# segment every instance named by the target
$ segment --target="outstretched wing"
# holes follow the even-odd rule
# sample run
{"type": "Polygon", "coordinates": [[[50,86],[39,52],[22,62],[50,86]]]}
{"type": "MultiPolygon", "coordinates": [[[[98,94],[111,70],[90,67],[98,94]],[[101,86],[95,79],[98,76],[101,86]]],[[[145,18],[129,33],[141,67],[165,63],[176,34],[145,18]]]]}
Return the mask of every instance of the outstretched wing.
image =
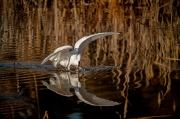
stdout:
{"type": "Polygon", "coordinates": [[[82,84],[80,88],[75,88],[75,93],[80,100],[90,105],[95,106],[112,106],[119,105],[119,103],[112,101],[100,98],[86,91],[86,90],[82,84]]]}
{"type": "Polygon", "coordinates": [[[84,37],[79,40],[75,43],[74,50],[78,52],[78,54],[80,54],[85,46],[89,43],[101,37],[102,37],[115,34],[120,34],[117,32],[103,32],[105,33],[100,33],[94,34],[87,36],[84,37]]]}
{"type": "Polygon", "coordinates": [[[70,46],[71,45],[65,45],[67,46],[63,46],[56,49],[53,53],[49,55],[43,60],[41,64],[43,64],[49,60],[53,57],[54,57],[60,53],[67,52],[74,47],[70,46]]]}
{"type": "Polygon", "coordinates": [[[47,87],[47,89],[48,89],[60,95],[70,97],[74,95],[70,92],[71,85],[70,85],[65,82],[61,81],[61,84],[58,84],[52,77],[50,80],[50,84],[46,83],[48,82],[42,81],[43,85],[47,87]]]}
{"type": "Polygon", "coordinates": [[[60,95],[66,96],[69,97],[74,95],[70,92],[70,88],[72,88],[72,86],[70,82],[69,81],[69,74],[70,76],[69,72],[64,72],[60,73],[53,73],[53,78],[50,78],[49,80],[50,84],[46,83],[48,82],[42,81],[43,85],[47,87],[47,89],[48,89],[60,95]]]}

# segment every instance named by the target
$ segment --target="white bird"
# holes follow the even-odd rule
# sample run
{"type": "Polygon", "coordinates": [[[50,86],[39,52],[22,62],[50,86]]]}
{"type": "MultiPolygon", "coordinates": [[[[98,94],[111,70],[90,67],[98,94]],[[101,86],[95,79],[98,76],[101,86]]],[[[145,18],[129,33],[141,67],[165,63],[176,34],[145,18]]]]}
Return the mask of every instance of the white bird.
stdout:
{"type": "Polygon", "coordinates": [[[74,95],[70,92],[70,88],[72,88],[72,86],[70,82],[69,78],[69,72],[67,72],[68,74],[64,73],[58,73],[60,74],[54,73],[53,74],[53,78],[52,76],[49,80],[50,84],[46,83],[48,82],[42,81],[43,85],[44,85],[50,90],[57,93],[57,94],[62,95],[68,97],[70,97],[74,95]]]}
{"type": "Polygon", "coordinates": [[[81,83],[82,82],[78,82],[82,85],[80,86],[82,87],[74,88],[76,96],[82,101],[86,103],[87,104],[94,106],[111,106],[120,105],[120,103],[105,99],[100,98],[95,95],[88,92],[87,91],[81,83]]]}
{"type": "Polygon", "coordinates": [[[100,98],[96,96],[95,95],[88,92],[87,91],[84,87],[79,80],[78,73],[71,74],[70,72],[62,72],[58,74],[57,73],[53,73],[53,75],[55,79],[50,78],[50,84],[44,81],[42,81],[43,85],[44,85],[50,90],[60,95],[62,95],[68,97],[70,97],[74,95],[70,92],[70,88],[73,88],[75,91],[76,96],[82,101],[86,103],[87,104],[94,106],[112,106],[119,105],[120,103],[105,99],[100,98]]]}
{"type": "Polygon", "coordinates": [[[103,32],[105,33],[100,33],[94,34],[87,36],[85,36],[77,41],[74,46],[74,50],[70,51],[69,50],[73,49],[73,47],[69,45],[63,46],[58,48],[51,54],[44,59],[41,64],[43,64],[49,60],[51,60],[53,63],[54,67],[57,67],[58,63],[59,64],[64,67],[68,69],[69,70],[71,65],[77,66],[76,67],[76,69],[79,65],[81,56],[80,54],[86,45],[91,42],[101,37],[115,34],[120,34],[117,32],[103,32]]]}

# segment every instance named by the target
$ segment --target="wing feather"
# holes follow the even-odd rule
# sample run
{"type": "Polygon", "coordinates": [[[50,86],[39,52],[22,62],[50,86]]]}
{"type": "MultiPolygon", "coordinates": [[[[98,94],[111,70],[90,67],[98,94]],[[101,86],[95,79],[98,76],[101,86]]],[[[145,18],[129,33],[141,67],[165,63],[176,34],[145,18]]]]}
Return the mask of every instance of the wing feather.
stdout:
{"type": "Polygon", "coordinates": [[[121,104],[113,101],[100,98],[88,92],[87,91],[84,87],[83,85],[79,88],[75,88],[75,93],[80,100],[90,105],[95,106],[113,106],[121,104]]]}
{"type": "Polygon", "coordinates": [[[87,36],[84,37],[79,40],[75,43],[74,50],[78,52],[78,54],[80,54],[86,45],[91,42],[101,37],[102,37],[115,34],[120,34],[117,32],[103,32],[105,33],[100,33],[94,34],[87,36]]]}
{"type": "Polygon", "coordinates": [[[68,45],[64,46],[58,48],[51,54],[46,57],[41,63],[42,64],[43,64],[49,60],[50,58],[54,57],[58,54],[64,52],[66,52],[73,48],[72,46],[68,45]]]}
{"type": "MultiPolygon", "coordinates": [[[[47,87],[47,89],[48,89],[60,95],[61,95],[65,96],[70,97],[74,95],[71,93],[69,88],[71,88],[67,85],[66,85],[63,87],[60,86],[62,85],[58,85],[55,83],[54,85],[50,84],[46,83],[48,82],[42,81],[43,85],[47,87]],[[65,87],[66,86],[68,87],[65,87]]],[[[52,81],[51,80],[51,82],[52,82],[52,81]]]]}

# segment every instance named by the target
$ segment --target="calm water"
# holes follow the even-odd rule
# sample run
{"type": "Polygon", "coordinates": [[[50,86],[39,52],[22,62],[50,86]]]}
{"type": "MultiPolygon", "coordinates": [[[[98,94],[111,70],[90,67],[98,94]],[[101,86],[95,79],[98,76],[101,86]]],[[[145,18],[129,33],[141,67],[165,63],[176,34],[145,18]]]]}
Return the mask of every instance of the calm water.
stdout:
{"type": "Polygon", "coordinates": [[[68,2],[58,1],[49,1],[37,2],[33,1],[29,2],[25,1],[24,3],[11,0],[2,0],[0,3],[0,96],[0,119],[96,119],[123,119],[121,118],[135,119],[176,118],[180,118],[180,108],[179,104],[180,98],[180,83],[179,60],[180,25],[179,18],[180,14],[178,10],[180,3],[175,0],[173,2],[151,3],[144,1],[140,3],[132,3],[120,1],[85,1],[76,2],[72,0],[68,2]],[[68,72],[60,67],[54,68],[51,62],[44,63],[46,64],[41,66],[41,61],[58,47],[65,45],[73,45],[81,37],[95,33],[102,32],[120,32],[120,34],[101,38],[93,42],[86,46],[82,53],[81,65],[85,69],[79,72],[68,72]]]}
{"type": "MultiPolygon", "coordinates": [[[[180,83],[177,79],[171,78],[171,86],[161,85],[161,79],[155,79],[149,82],[149,85],[140,78],[140,73],[137,73],[137,78],[134,82],[133,76],[131,76],[131,80],[128,84],[123,75],[118,76],[121,70],[112,70],[108,68],[107,69],[103,68],[98,71],[96,70],[81,73],[80,80],[81,83],[89,93],[103,99],[109,100],[120,103],[116,106],[98,106],[97,102],[94,106],[93,106],[80,100],[75,93],[73,88],[70,88],[70,92],[74,96],[64,96],[56,93],[47,89],[42,83],[42,81],[50,82],[48,78],[58,76],[62,80],[66,79],[61,77],[69,76],[71,80],[76,73],[58,72],[47,66],[48,70],[43,68],[37,68],[39,64],[35,64],[31,66],[25,68],[19,67],[1,69],[0,73],[1,81],[0,86],[1,84],[1,106],[0,110],[1,118],[7,119],[12,118],[22,118],[28,117],[33,119],[38,118],[42,119],[46,110],[49,117],[54,119],[59,118],[71,118],[75,119],[92,118],[121,118],[125,115],[127,117],[139,117],[162,116],[168,118],[170,118],[166,116],[173,116],[177,117],[179,114],[179,108],[178,104],[179,96],[179,85],[180,83]],[[24,93],[20,95],[17,94],[24,89],[24,93]],[[171,90],[167,93],[166,95],[167,90],[171,90]]],[[[61,87],[63,84],[61,81],[61,87]]]]}

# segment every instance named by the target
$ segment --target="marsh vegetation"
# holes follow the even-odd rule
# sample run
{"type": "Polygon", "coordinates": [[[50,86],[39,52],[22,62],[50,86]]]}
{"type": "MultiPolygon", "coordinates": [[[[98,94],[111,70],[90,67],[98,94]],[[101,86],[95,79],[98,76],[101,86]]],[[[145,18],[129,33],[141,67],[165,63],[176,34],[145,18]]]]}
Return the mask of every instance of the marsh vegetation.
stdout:
{"type": "MultiPolygon", "coordinates": [[[[55,106],[45,106],[49,100],[67,100],[63,105],[65,108],[69,101],[72,107],[77,107],[77,105],[81,108],[79,112],[84,115],[79,116],[84,118],[93,113],[90,110],[96,109],[97,112],[102,113],[96,118],[107,118],[108,116],[116,118],[136,117],[167,116],[176,116],[180,114],[179,106],[180,94],[178,91],[180,83],[179,82],[180,75],[179,70],[180,51],[179,47],[180,41],[180,0],[159,0],[157,1],[145,0],[71,0],[1,0],[0,5],[0,92],[11,92],[18,93],[25,87],[27,88],[29,97],[31,97],[36,106],[38,115],[36,118],[42,119],[45,111],[50,111],[49,116],[56,117],[57,115],[53,116],[54,112],[60,115],[67,115],[78,110],[73,110],[61,113],[57,111],[62,110],[55,106]],[[80,104],[75,97],[68,99],[48,91],[40,81],[48,81],[52,76],[52,72],[58,72],[62,69],[56,69],[52,68],[50,63],[43,67],[39,65],[42,60],[60,46],[67,45],[74,45],[77,40],[84,36],[100,32],[119,32],[120,35],[105,37],[93,42],[86,46],[82,53],[81,64],[86,70],[80,77],[80,79],[87,90],[101,98],[110,99],[123,104],[119,107],[109,108],[94,108],[80,104]],[[48,94],[52,96],[50,99],[45,99],[48,94]],[[134,109],[141,110],[135,113],[134,109]],[[76,106],[73,102],[78,102],[76,106]],[[86,111],[83,113],[83,108],[86,111]],[[111,112],[105,114],[104,112],[111,112]]],[[[12,117],[16,118],[18,110],[28,110],[33,107],[28,107],[26,103],[27,109],[5,101],[0,102],[3,108],[0,107],[0,115],[4,118],[12,117]]],[[[57,105],[61,105],[60,101],[57,105]]]]}

